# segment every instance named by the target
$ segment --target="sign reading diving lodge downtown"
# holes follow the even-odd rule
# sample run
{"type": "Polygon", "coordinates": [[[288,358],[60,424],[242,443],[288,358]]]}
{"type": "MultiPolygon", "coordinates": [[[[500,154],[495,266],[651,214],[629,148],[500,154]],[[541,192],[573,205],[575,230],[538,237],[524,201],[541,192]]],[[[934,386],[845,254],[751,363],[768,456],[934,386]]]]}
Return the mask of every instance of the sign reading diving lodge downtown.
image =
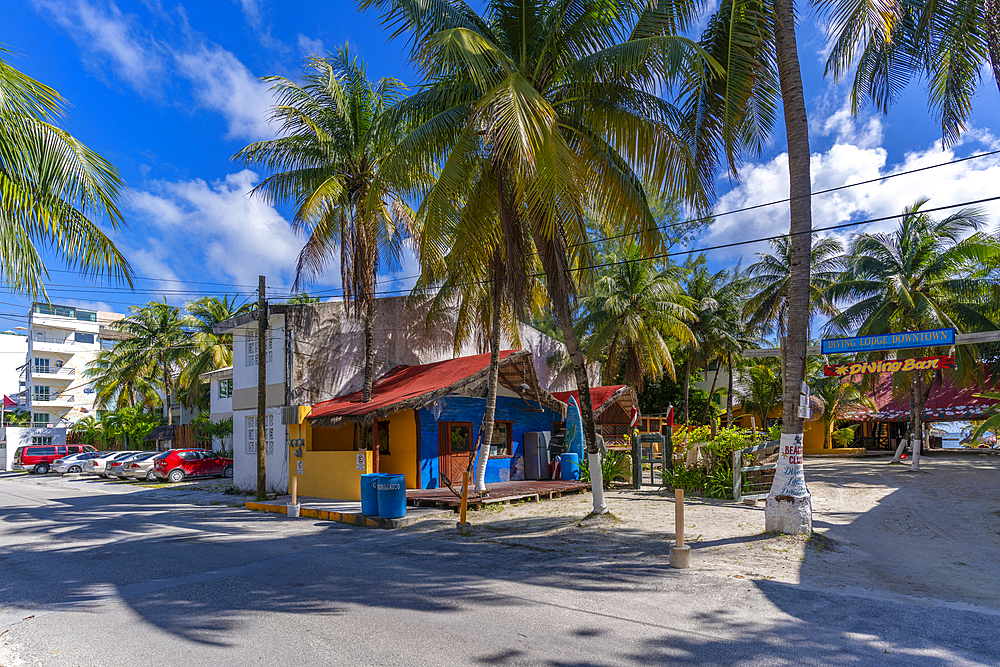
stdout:
{"type": "Polygon", "coordinates": [[[905,332],[846,338],[826,339],[822,341],[821,352],[825,355],[832,354],[853,353],[939,346],[950,346],[955,344],[955,328],[950,328],[910,332],[905,332]]]}

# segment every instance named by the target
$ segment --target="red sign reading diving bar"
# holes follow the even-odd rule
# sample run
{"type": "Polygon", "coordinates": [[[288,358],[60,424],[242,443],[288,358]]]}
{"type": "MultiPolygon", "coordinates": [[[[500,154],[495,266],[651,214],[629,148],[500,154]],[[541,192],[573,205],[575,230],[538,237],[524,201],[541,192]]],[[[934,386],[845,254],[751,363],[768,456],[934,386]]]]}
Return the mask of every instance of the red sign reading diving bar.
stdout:
{"type": "Polygon", "coordinates": [[[955,361],[953,356],[935,356],[930,357],[896,360],[888,360],[824,366],[824,375],[829,376],[845,376],[858,374],[879,373],[891,373],[918,370],[926,370],[949,369],[955,367],[955,361]]]}

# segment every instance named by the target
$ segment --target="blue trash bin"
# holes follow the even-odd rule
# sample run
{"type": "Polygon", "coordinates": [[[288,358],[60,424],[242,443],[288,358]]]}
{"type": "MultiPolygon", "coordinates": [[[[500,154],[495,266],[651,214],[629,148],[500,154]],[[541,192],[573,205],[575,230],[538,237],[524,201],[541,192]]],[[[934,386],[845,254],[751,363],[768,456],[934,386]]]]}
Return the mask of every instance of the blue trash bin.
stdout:
{"type": "Polygon", "coordinates": [[[376,483],[378,499],[378,517],[383,518],[403,518],[406,514],[406,497],[405,476],[401,474],[385,474],[377,479],[376,483]]]}
{"type": "Polygon", "coordinates": [[[580,481],[580,475],[579,462],[580,458],[578,454],[568,452],[560,455],[561,479],[564,481],[580,481]]]}
{"type": "Polygon", "coordinates": [[[386,475],[386,473],[371,473],[369,474],[362,474],[360,483],[361,487],[361,514],[369,516],[379,516],[379,507],[376,483],[377,479],[386,475]]]}

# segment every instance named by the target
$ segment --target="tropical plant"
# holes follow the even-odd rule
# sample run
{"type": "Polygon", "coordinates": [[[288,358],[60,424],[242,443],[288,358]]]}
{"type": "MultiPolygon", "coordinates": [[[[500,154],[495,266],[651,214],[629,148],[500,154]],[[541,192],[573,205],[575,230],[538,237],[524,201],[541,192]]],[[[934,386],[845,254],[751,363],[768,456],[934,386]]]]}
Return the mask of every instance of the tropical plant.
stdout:
{"type": "Polygon", "coordinates": [[[824,405],[824,411],[820,418],[824,431],[824,441],[823,448],[830,448],[833,440],[835,426],[838,420],[838,412],[862,408],[877,409],[875,404],[864,390],[848,378],[839,377],[823,377],[815,379],[809,383],[812,395],[820,399],[824,405]]]}
{"type": "Polygon", "coordinates": [[[164,421],[172,425],[171,407],[176,385],[176,377],[194,355],[194,346],[179,309],[164,302],[153,301],[142,307],[132,306],[129,315],[110,324],[109,328],[122,334],[123,338],[114,348],[101,354],[87,367],[86,374],[93,378],[99,399],[103,401],[105,397],[120,397],[135,391],[149,399],[149,392],[155,387],[163,392],[162,404],[164,421]]]}
{"type": "MultiPolygon", "coordinates": [[[[750,293],[745,310],[749,322],[765,331],[774,331],[779,341],[788,333],[789,303],[789,293],[792,275],[790,238],[786,236],[771,241],[772,251],[768,253],[758,253],[758,261],[747,268],[747,281],[750,293]]],[[[810,255],[809,308],[810,317],[821,314],[831,317],[838,313],[836,305],[827,295],[827,291],[841,276],[844,246],[835,238],[819,238],[813,242],[810,255]]]]}
{"type": "MultiPolygon", "coordinates": [[[[693,11],[678,15],[634,2],[615,2],[598,11],[558,0],[518,3],[489,0],[482,16],[461,0],[362,0],[361,7],[381,11],[381,21],[398,35],[409,33],[412,61],[423,71],[425,86],[396,107],[394,124],[414,129],[383,161],[380,176],[388,182],[412,182],[412,172],[439,169],[438,177],[429,188],[412,187],[411,192],[422,200],[418,216],[426,226],[437,220],[454,220],[458,208],[496,211],[502,229],[506,262],[523,264],[532,251],[520,241],[530,237],[541,264],[555,317],[562,329],[579,390],[588,452],[596,457],[598,450],[585,358],[574,327],[572,299],[593,254],[587,242],[587,219],[614,222],[648,253],[660,244],[643,184],[652,184],[662,196],[706,208],[710,174],[701,172],[678,121],[678,110],[656,93],[680,78],[701,80],[706,62],[703,51],[687,39],[665,35],[667,29],[693,21],[693,11]]],[[[593,481],[595,511],[605,511],[601,486],[593,481]]]]}
{"type": "MultiPolygon", "coordinates": [[[[920,210],[928,200],[920,199],[913,205],[905,208],[898,227],[892,233],[861,233],[853,239],[847,254],[846,270],[840,282],[827,290],[829,298],[850,303],[839,315],[831,319],[828,329],[834,332],[856,331],[858,336],[949,327],[961,332],[997,330],[996,304],[1000,298],[1000,284],[991,272],[1000,257],[1000,240],[978,230],[986,223],[984,214],[974,209],[963,209],[938,222],[920,210]]],[[[957,379],[971,381],[978,372],[976,345],[960,345],[955,348],[957,379]]],[[[920,434],[924,401],[924,372],[912,371],[910,393],[913,410],[911,433],[920,434]]],[[[934,348],[908,350],[907,354],[924,356],[934,348]]]]}
{"type": "MultiPolygon", "coordinates": [[[[261,165],[274,172],[250,192],[270,203],[291,202],[296,206],[292,228],[310,235],[298,257],[294,290],[302,283],[321,274],[334,259],[339,260],[346,309],[364,322],[365,355],[362,402],[371,401],[375,359],[374,327],[377,274],[380,270],[397,268],[405,239],[414,233],[411,211],[390,180],[376,178],[387,153],[397,147],[404,128],[385,117],[402,96],[406,86],[394,79],[368,80],[365,65],[352,57],[346,45],[330,58],[309,57],[300,83],[278,76],[267,77],[278,100],[270,118],[279,124],[279,138],[254,143],[241,150],[233,159],[248,165],[261,165]]],[[[414,167],[406,175],[411,181],[420,171],[414,167]]],[[[378,470],[377,452],[373,466],[378,470]]],[[[363,429],[366,439],[370,430],[363,429]]]]}
{"type": "Polygon", "coordinates": [[[234,422],[232,417],[220,420],[216,422],[212,422],[207,414],[202,412],[191,422],[195,437],[210,449],[214,449],[214,441],[218,440],[223,450],[226,449],[226,440],[231,437],[233,433],[234,422]]]}
{"type": "Polygon", "coordinates": [[[30,411],[19,409],[15,409],[10,411],[4,411],[4,423],[8,426],[30,426],[32,420],[30,411]]]}
{"type": "MultiPolygon", "coordinates": [[[[987,433],[992,431],[995,434],[1000,434],[1000,409],[993,407],[985,420],[978,424],[971,437],[970,446],[975,446],[978,441],[987,433]]],[[[977,397],[991,399],[1000,401],[1000,393],[996,392],[985,392],[981,394],[976,394],[977,397]]]]}
{"type": "MultiPolygon", "coordinates": [[[[602,479],[604,486],[609,487],[616,481],[627,481],[631,476],[632,472],[631,468],[632,462],[629,452],[621,450],[610,450],[601,456],[601,463],[602,479]]],[[[580,480],[586,482],[591,482],[589,460],[585,457],[580,463],[580,480]]]]}
{"type": "Polygon", "coordinates": [[[159,383],[155,375],[137,373],[124,377],[120,374],[121,362],[114,349],[102,350],[87,364],[83,374],[89,379],[94,392],[94,407],[99,410],[113,409],[117,407],[138,406],[152,408],[162,404],[158,391],[159,383]]]}
{"type": "MultiPolygon", "coordinates": [[[[101,228],[100,221],[117,234],[124,226],[118,204],[124,184],[116,168],[53,122],[63,115],[66,103],[56,91],[18,71],[0,58],[0,193],[0,225],[3,241],[0,245],[0,275],[12,291],[34,297],[45,294],[43,280],[48,274],[43,258],[36,245],[44,246],[84,275],[107,275],[113,280],[132,285],[132,268],[101,228]]],[[[8,51],[0,46],[0,54],[8,51]]]]}
{"type": "Polygon", "coordinates": [[[585,314],[579,325],[591,332],[585,342],[587,357],[592,360],[603,360],[603,379],[606,384],[612,384],[620,378],[641,393],[647,378],[658,380],[665,374],[674,379],[676,374],[667,339],[684,344],[695,344],[689,324],[696,318],[691,309],[692,299],[684,294],[679,283],[679,269],[673,265],[659,271],[651,261],[641,261],[641,251],[633,244],[626,244],[621,250],[608,256],[610,265],[602,273],[591,292],[580,301],[585,314]]]}
{"type": "Polygon", "coordinates": [[[855,438],[855,427],[845,427],[832,432],[832,439],[837,447],[847,447],[852,444],[855,438]]]}
{"type": "Polygon", "coordinates": [[[105,445],[109,448],[116,448],[138,450],[149,448],[145,445],[144,439],[154,428],[162,423],[161,417],[156,414],[134,406],[129,406],[101,414],[100,427],[105,445]]]}
{"type": "Polygon", "coordinates": [[[778,370],[774,364],[762,361],[743,369],[742,380],[743,387],[739,391],[742,406],[745,412],[755,415],[758,421],[758,428],[762,430],[767,429],[767,414],[775,407],[781,404],[782,390],[782,383],[778,370]]]}
{"type": "Polygon", "coordinates": [[[76,435],[79,441],[83,444],[99,447],[103,446],[103,425],[99,417],[92,415],[87,415],[74,423],[71,427],[71,432],[76,435]]]}
{"type": "Polygon", "coordinates": [[[197,405],[204,398],[204,389],[207,384],[199,379],[201,374],[229,366],[233,364],[232,333],[217,334],[214,326],[252,310],[252,304],[248,303],[239,304],[234,296],[224,295],[222,297],[208,296],[200,298],[187,304],[186,309],[187,315],[184,319],[184,326],[191,332],[190,341],[194,348],[193,353],[186,361],[178,379],[180,386],[186,389],[184,393],[184,403],[189,406],[197,405]]]}

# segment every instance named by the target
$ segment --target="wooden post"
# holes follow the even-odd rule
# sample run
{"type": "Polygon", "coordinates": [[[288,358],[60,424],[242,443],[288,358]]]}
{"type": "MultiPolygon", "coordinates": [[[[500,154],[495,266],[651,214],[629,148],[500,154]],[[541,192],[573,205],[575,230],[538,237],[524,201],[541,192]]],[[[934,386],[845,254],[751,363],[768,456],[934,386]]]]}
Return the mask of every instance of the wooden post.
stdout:
{"type": "Polygon", "coordinates": [[[684,489],[675,489],[675,544],[678,548],[684,546],[684,489]]]}
{"type": "Polygon", "coordinates": [[[291,502],[293,505],[297,504],[297,474],[293,474],[291,481],[291,502]]]}
{"type": "Polygon", "coordinates": [[[257,332],[258,373],[256,431],[257,477],[257,498],[259,502],[266,499],[265,419],[266,405],[266,342],[267,312],[265,278],[262,274],[259,278],[259,294],[257,312],[258,325],[257,332]]]}
{"type": "Polygon", "coordinates": [[[460,514],[460,523],[464,524],[466,523],[467,507],[468,494],[469,476],[469,471],[463,471],[463,481],[462,500],[460,514]]]}

